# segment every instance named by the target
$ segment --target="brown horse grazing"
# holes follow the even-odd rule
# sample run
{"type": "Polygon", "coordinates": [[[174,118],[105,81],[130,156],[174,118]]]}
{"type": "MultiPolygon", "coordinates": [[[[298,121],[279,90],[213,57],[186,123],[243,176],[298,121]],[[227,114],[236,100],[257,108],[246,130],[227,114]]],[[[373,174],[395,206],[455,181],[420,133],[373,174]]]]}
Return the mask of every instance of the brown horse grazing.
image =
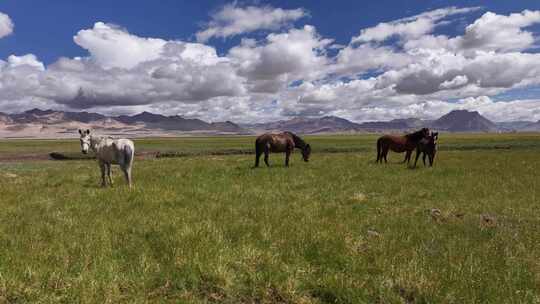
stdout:
{"type": "Polygon", "coordinates": [[[426,138],[421,139],[417,147],[416,152],[416,156],[414,164],[415,168],[419,157],[421,153],[423,154],[423,158],[422,158],[424,166],[426,165],[426,155],[428,156],[429,162],[429,166],[432,167],[437,149],[438,132],[434,132],[426,138]]]}
{"type": "Polygon", "coordinates": [[[255,146],[256,150],[255,167],[258,167],[259,163],[259,159],[262,153],[265,153],[264,161],[267,166],[270,166],[268,161],[269,153],[272,152],[286,152],[285,166],[289,166],[289,158],[295,147],[302,150],[302,156],[304,161],[308,163],[311,152],[311,148],[310,145],[306,143],[298,136],[291,132],[284,132],[277,134],[272,134],[268,133],[261,135],[256,139],[255,146]]]}
{"type": "Polygon", "coordinates": [[[385,135],[381,137],[377,140],[377,158],[376,162],[382,162],[384,157],[385,164],[387,161],[387,155],[389,150],[399,153],[406,152],[406,156],[404,162],[410,160],[410,156],[412,152],[417,146],[421,139],[427,137],[429,134],[429,129],[425,128],[422,129],[413,133],[408,134],[404,135],[385,135]]]}

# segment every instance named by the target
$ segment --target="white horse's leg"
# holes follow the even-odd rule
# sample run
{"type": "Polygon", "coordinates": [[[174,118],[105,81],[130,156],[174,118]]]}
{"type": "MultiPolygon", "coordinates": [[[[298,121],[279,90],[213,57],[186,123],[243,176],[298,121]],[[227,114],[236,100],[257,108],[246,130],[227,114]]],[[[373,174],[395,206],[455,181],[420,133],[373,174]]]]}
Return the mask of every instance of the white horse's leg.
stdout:
{"type": "Polygon", "coordinates": [[[112,168],[111,163],[107,163],[107,174],[109,181],[110,185],[113,186],[113,182],[111,174],[112,168]]]}
{"type": "Polygon", "coordinates": [[[101,186],[104,187],[106,186],[106,181],[105,177],[106,171],[106,165],[103,161],[99,161],[99,165],[101,170],[101,180],[102,178],[101,186]]]}

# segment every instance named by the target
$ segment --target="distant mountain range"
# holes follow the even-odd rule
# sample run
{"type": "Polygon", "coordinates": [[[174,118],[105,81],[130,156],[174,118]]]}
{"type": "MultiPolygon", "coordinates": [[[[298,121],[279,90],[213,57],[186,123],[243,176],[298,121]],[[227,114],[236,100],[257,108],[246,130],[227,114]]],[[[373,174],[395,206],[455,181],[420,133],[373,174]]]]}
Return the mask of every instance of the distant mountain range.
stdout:
{"type": "Polygon", "coordinates": [[[289,131],[307,134],[314,133],[363,132],[404,132],[418,129],[424,127],[428,127],[436,130],[450,132],[487,132],[540,131],[540,122],[524,122],[526,121],[495,123],[489,120],[476,111],[459,110],[455,110],[435,120],[423,120],[415,118],[401,119],[396,119],[388,121],[379,121],[359,123],[354,123],[345,119],[332,116],[328,116],[320,118],[297,118],[270,123],[260,124],[243,125],[244,128],[258,132],[269,131],[289,130],[289,131]]]}
{"type": "Polygon", "coordinates": [[[136,115],[106,116],[101,114],[85,112],[72,112],[34,109],[18,114],[10,114],[0,113],[0,137],[72,137],[79,128],[92,129],[101,134],[135,136],[170,136],[182,134],[255,134],[273,131],[292,131],[300,134],[331,133],[382,132],[405,132],[425,127],[447,132],[505,132],[520,131],[535,132],[540,131],[540,122],[521,121],[496,123],[489,120],[476,111],[458,110],[453,111],[435,120],[424,120],[413,118],[357,123],[336,116],[327,116],[319,118],[296,118],[269,123],[249,124],[239,125],[229,121],[209,123],[199,119],[189,119],[178,116],[167,116],[145,112],[136,115]]]}
{"type": "Polygon", "coordinates": [[[18,114],[10,114],[0,113],[0,137],[58,137],[69,136],[76,133],[79,128],[95,130],[100,133],[113,135],[118,134],[128,134],[134,136],[147,136],[152,135],[161,136],[174,135],[180,133],[211,134],[246,134],[251,132],[230,121],[210,123],[197,119],[188,119],[177,116],[167,116],[145,112],[131,116],[126,115],[109,117],[101,114],[84,112],[70,112],[34,109],[18,114]]]}
{"type": "Polygon", "coordinates": [[[294,118],[290,120],[283,120],[269,123],[253,124],[249,124],[241,125],[245,128],[253,131],[256,133],[260,133],[266,131],[289,131],[302,134],[325,133],[350,132],[359,131],[358,124],[357,124],[345,119],[333,116],[327,116],[320,118],[294,118]]]}
{"type": "Polygon", "coordinates": [[[475,111],[460,110],[456,110],[444,115],[430,124],[431,128],[447,131],[454,132],[468,132],[472,131],[481,132],[494,132],[499,130],[496,124],[481,115],[475,111]]]}

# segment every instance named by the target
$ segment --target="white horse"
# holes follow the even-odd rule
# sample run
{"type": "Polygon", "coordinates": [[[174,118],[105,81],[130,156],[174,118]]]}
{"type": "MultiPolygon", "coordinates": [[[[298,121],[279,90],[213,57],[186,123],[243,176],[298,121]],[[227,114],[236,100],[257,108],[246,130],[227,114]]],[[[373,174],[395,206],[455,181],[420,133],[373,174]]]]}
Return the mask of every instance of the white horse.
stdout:
{"type": "Polygon", "coordinates": [[[81,147],[82,153],[87,154],[89,149],[92,149],[95,153],[101,169],[102,187],[106,187],[106,181],[105,174],[107,174],[111,187],[113,183],[111,176],[111,164],[118,164],[123,172],[129,187],[132,187],[132,181],[131,172],[134,156],[134,143],[128,139],[113,139],[112,137],[90,136],[90,130],[83,131],[79,129],[81,147]]]}

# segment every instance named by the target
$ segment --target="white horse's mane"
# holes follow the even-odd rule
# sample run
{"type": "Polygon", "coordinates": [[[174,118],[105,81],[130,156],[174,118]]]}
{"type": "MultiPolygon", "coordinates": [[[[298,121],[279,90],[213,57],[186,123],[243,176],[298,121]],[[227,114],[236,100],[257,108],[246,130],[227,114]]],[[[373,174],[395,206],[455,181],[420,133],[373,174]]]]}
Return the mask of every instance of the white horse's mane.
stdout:
{"type": "Polygon", "coordinates": [[[111,136],[95,135],[90,135],[90,140],[92,144],[96,144],[96,145],[102,142],[106,139],[115,139],[111,136]]]}

